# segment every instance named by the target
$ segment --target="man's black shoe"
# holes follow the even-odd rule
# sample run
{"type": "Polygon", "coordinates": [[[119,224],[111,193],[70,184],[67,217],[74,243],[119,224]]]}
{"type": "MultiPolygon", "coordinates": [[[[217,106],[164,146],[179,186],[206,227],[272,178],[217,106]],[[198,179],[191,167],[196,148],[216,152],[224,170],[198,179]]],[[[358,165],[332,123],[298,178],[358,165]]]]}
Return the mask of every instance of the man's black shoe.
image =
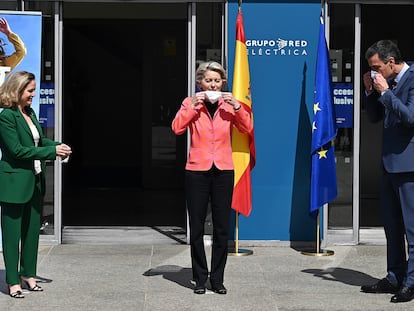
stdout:
{"type": "Polygon", "coordinates": [[[388,293],[395,294],[399,291],[399,286],[394,285],[389,282],[388,279],[384,278],[372,285],[365,285],[361,287],[361,291],[363,292],[370,293],[388,293]]]}
{"type": "Polygon", "coordinates": [[[392,296],[390,301],[394,303],[403,302],[407,302],[412,300],[413,298],[414,300],[414,287],[410,287],[404,286],[393,296],[392,296]]]}
{"type": "Polygon", "coordinates": [[[217,286],[212,286],[212,291],[219,294],[223,295],[227,294],[227,290],[224,286],[224,285],[221,284],[217,286]]]}

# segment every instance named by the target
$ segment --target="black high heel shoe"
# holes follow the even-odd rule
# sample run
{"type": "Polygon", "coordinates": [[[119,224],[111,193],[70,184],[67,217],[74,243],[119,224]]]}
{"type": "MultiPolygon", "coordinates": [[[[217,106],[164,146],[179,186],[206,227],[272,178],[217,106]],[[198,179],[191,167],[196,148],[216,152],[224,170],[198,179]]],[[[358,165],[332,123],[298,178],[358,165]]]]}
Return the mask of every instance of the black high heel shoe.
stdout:
{"type": "Polygon", "coordinates": [[[29,291],[36,292],[42,292],[43,290],[43,288],[36,284],[32,287],[30,287],[30,285],[28,281],[29,280],[26,280],[22,278],[21,279],[22,283],[24,283],[29,291]]]}
{"type": "Polygon", "coordinates": [[[13,284],[8,286],[9,295],[10,297],[20,299],[25,297],[22,291],[20,284],[13,284]]]}
{"type": "Polygon", "coordinates": [[[194,288],[194,293],[197,294],[205,294],[206,292],[206,288],[204,287],[206,286],[198,285],[194,288]]]}
{"type": "Polygon", "coordinates": [[[11,292],[9,293],[10,297],[18,299],[25,298],[25,297],[22,291],[20,290],[16,290],[18,291],[11,292]]]}

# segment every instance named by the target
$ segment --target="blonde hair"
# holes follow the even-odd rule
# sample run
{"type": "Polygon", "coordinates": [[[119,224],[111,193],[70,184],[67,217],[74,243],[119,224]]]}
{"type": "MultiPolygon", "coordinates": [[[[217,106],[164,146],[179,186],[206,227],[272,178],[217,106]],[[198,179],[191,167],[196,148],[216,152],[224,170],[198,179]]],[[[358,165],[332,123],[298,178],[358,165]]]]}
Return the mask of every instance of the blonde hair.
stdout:
{"type": "Polygon", "coordinates": [[[21,96],[23,92],[27,86],[31,81],[35,80],[35,74],[25,71],[16,71],[8,75],[3,83],[0,87],[0,108],[7,108],[16,107],[18,104],[21,96]]]}
{"type": "Polygon", "coordinates": [[[206,72],[209,71],[213,71],[219,73],[221,78],[225,83],[227,79],[226,74],[226,72],[222,65],[214,61],[209,61],[211,62],[205,62],[200,64],[196,71],[195,78],[196,84],[200,84],[204,77],[206,72]]]}

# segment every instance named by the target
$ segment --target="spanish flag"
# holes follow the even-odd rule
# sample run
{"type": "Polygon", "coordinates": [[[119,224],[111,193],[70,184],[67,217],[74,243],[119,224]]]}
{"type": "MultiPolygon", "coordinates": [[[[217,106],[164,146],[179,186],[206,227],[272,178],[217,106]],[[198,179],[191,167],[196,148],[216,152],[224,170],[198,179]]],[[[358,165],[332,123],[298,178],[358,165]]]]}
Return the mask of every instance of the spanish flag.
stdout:
{"type": "MultiPolygon", "coordinates": [[[[255,165],[255,154],[254,133],[245,134],[241,133],[234,127],[232,131],[232,138],[233,160],[235,168],[235,173],[234,188],[232,204],[233,209],[245,216],[249,216],[252,208],[251,171],[255,165]]],[[[239,10],[236,22],[236,40],[234,66],[232,94],[244,107],[248,111],[252,114],[252,106],[249,69],[247,52],[242,13],[239,6],[239,10]]]]}

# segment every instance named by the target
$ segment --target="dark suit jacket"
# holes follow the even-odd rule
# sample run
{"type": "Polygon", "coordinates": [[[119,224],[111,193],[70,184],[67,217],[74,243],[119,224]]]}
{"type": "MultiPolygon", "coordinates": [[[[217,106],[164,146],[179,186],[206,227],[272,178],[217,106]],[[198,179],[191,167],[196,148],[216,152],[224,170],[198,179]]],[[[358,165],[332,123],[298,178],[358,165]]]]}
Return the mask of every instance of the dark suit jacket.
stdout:
{"type": "Polygon", "coordinates": [[[371,93],[369,96],[365,97],[365,107],[369,117],[372,122],[384,121],[382,154],[383,164],[386,171],[391,173],[410,172],[414,172],[414,65],[411,65],[400,80],[395,89],[387,91],[382,96],[376,92],[371,93]]]}
{"type": "Polygon", "coordinates": [[[33,195],[35,184],[34,160],[41,160],[42,166],[41,180],[43,195],[45,189],[44,185],[45,177],[45,160],[54,160],[56,157],[56,147],[59,143],[44,137],[41,128],[33,110],[27,107],[28,112],[32,121],[39,131],[40,137],[39,146],[35,147],[34,141],[31,131],[20,110],[17,108],[4,108],[0,114],[0,146],[2,154],[0,162],[0,202],[17,203],[25,203],[29,201],[33,195]]]}

